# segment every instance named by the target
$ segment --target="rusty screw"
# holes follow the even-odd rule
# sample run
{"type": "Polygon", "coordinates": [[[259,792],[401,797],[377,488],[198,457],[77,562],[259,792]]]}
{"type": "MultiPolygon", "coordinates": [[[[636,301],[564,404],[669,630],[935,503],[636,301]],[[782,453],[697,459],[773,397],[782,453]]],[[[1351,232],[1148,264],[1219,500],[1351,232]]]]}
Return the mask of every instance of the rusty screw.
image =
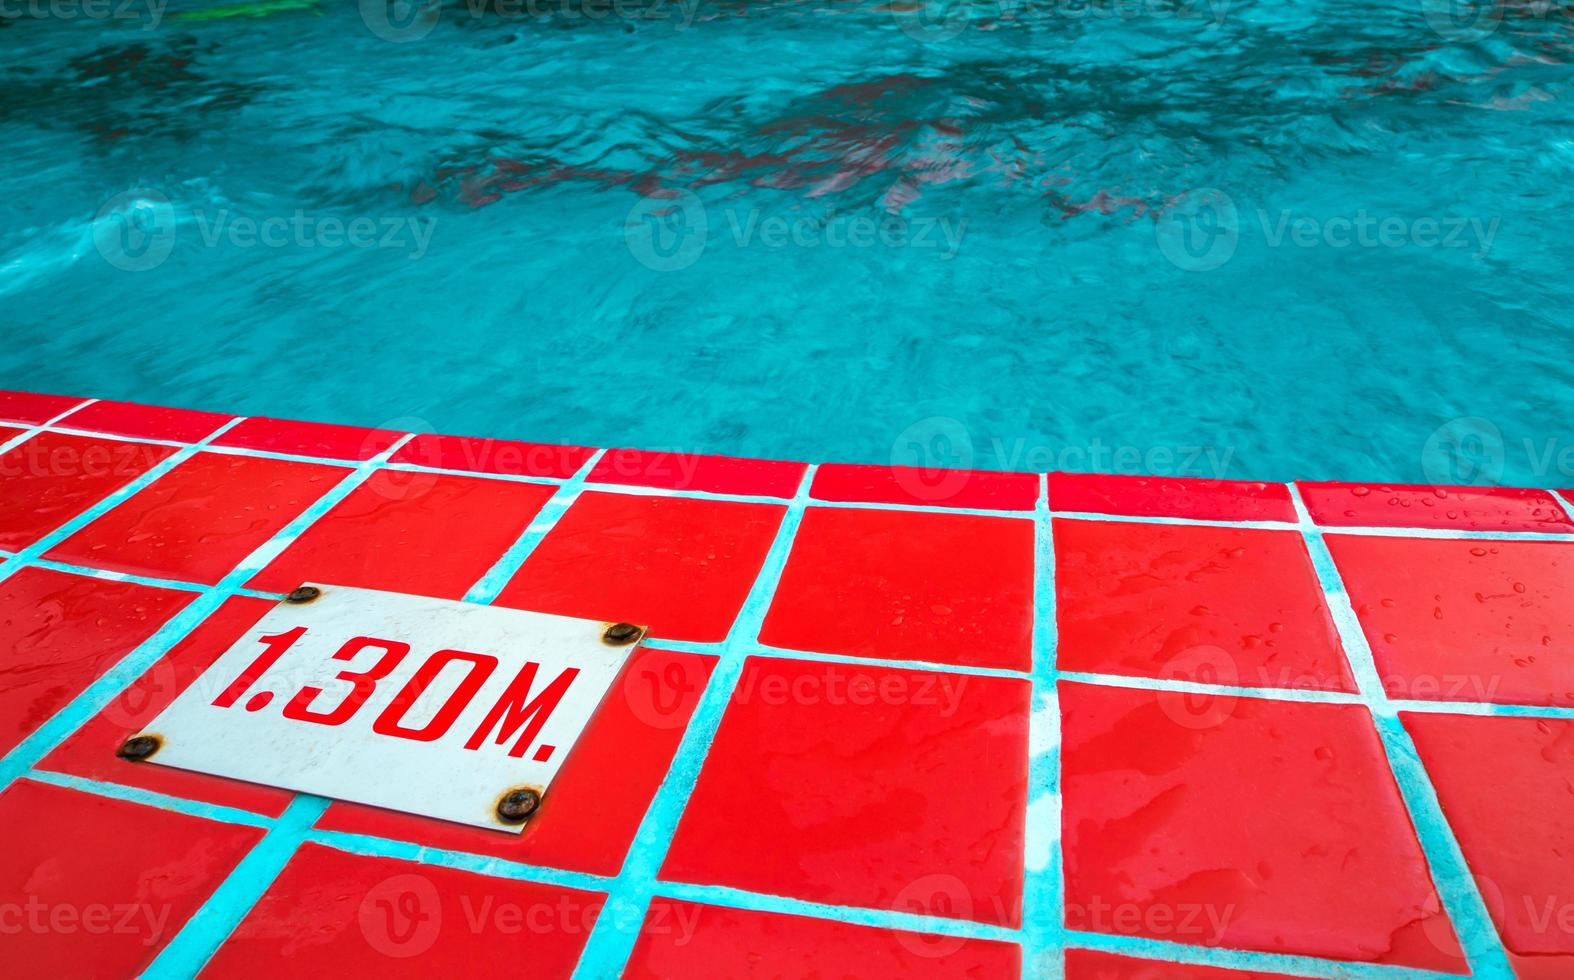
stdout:
{"type": "Polygon", "coordinates": [[[285,602],[292,604],[306,604],[318,598],[321,594],[321,589],[311,586],[301,586],[285,596],[285,602]]]}
{"type": "Polygon", "coordinates": [[[603,640],[607,643],[613,645],[626,645],[638,639],[642,633],[641,627],[628,623],[616,623],[607,627],[603,634],[603,640]]]}
{"type": "Polygon", "coordinates": [[[153,735],[139,735],[126,740],[119,748],[116,754],[121,758],[131,761],[142,761],[152,756],[161,748],[162,742],[160,738],[153,735]]]}
{"type": "Polygon", "coordinates": [[[539,792],[532,789],[518,789],[506,793],[498,803],[496,812],[499,819],[506,823],[519,823],[529,818],[540,805],[541,799],[539,792]]]}

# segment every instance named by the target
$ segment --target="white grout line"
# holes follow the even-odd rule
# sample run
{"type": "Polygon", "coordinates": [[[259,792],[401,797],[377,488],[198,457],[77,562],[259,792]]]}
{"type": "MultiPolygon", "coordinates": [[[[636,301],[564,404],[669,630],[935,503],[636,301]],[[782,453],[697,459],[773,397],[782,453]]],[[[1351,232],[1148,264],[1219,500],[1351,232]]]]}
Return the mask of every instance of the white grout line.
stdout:
{"type": "MultiPolygon", "coordinates": [[[[1315,524],[1302,504],[1298,522],[1205,519],[1162,515],[1134,515],[1079,511],[1047,511],[1051,519],[1084,521],[1292,531],[1313,527],[1332,533],[1366,536],[1574,542],[1574,527],[1566,531],[1483,530],[1425,527],[1315,524]]],[[[770,495],[728,493],[700,490],[589,481],[586,466],[569,478],[527,474],[504,474],[383,460],[377,463],[378,468],[401,471],[561,486],[575,481],[587,490],[638,496],[656,496],[783,505],[788,499],[770,495]]],[[[835,501],[807,497],[809,506],[842,509],[892,510],[919,513],[971,515],[1023,520],[1035,520],[1034,510],[948,506],[915,502],[835,501]]],[[[243,447],[203,444],[202,452],[353,468],[365,462],[243,447]]],[[[193,444],[155,438],[128,436],[54,425],[50,422],[31,428],[11,441],[16,444],[41,431],[184,448],[193,444]]],[[[1533,488],[1550,495],[1574,519],[1574,509],[1554,491],[1533,488]]],[[[86,402],[63,414],[69,414],[92,402],[86,402]]],[[[11,447],[10,443],[0,446],[0,453],[11,447]]],[[[610,450],[602,449],[595,458],[610,450]]]]}
{"type": "MultiPolygon", "coordinates": [[[[816,467],[808,466],[796,495],[791,499],[585,482],[602,450],[568,479],[493,474],[387,462],[413,435],[407,434],[371,460],[356,462],[205,445],[241,420],[237,417],[196,444],[111,436],[53,425],[94,400],[87,400],[0,445],[1,452],[45,430],[179,447],[180,451],[140,477],[28,548],[9,557],[5,567],[31,565],[198,592],[200,599],[175,619],[190,620],[177,629],[173,620],[16,748],[0,764],[0,788],[32,769],[27,757],[43,755],[33,743],[60,719],[96,710],[95,703],[112,697],[226,598],[238,594],[267,595],[243,588],[243,581],[283,550],[305,527],[323,515],[380,468],[557,485],[558,490],[522,536],[472,590],[471,601],[489,601],[584,488],[634,495],[685,497],[787,505],[788,512],[729,639],[721,644],[651,643],[653,647],[711,653],[722,658],[701,701],[684,738],[620,876],[610,885],[642,914],[652,896],[670,894],[743,907],[779,910],[802,905],[810,913],[853,922],[872,915],[890,928],[902,925],[881,911],[810,903],[716,887],[656,882],[655,868],[663,857],[744,660],[750,656],[777,656],[837,663],[1021,678],[1034,682],[1034,706],[1029,735],[1030,794],[1036,787],[1040,794],[1030,799],[1026,820],[1052,818],[1052,838],[1029,829],[1026,844],[1030,878],[1038,874],[1036,899],[1025,898],[1023,929],[1002,931],[1005,939],[1021,938],[1039,954],[1024,963],[1025,976],[1057,976],[1065,946],[1144,945],[1141,939],[1080,934],[1042,921],[1044,902],[1058,911],[1062,858],[1059,841],[1058,720],[1054,695],[1056,678],[1125,687],[1214,693],[1242,697],[1364,704],[1376,715],[1383,741],[1444,900],[1478,976],[1507,976],[1507,961],[1425,773],[1395,712],[1405,710],[1494,714],[1574,716],[1574,709],[1476,703],[1389,700],[1381,686],[1368,648],[1321,539],[1324,533],[1388,536],[1572,541],[1574,533],[1474,532],[1419,528],[1323,527],[1313,524],[1295,485],[1288,485],[1298,516],[1297,523],[1212,521],[1050,511],[1043,492],[1033,512],[918,505],[813,500],[807,495],[816,467]],[[1162,679],[1057,671],[1054,664],[1052,520],[1058,518],[1111,522],[1196,525],[1298,531],[1314,551],[1314,561],[1362,693],[1229,687],[1162,679]],[[1032,671],[856,657],[767,647],[758,642],[758,632],[803,512],[807,506],[977,515],[1034,520],[1036,528],[1035,638],[1032,671]],[[343,481],[266,544],[260,546],[216,586],[128,575],[44,560],[38,556],[55,542],[119,504],[197,451],[295,460],[350,469],[343,481]],[[652,852],[635,859],[642,845],[652,852]]],[[[220,889],[204,907],[200,930],[188,923],[188,931],[202,933],[171,944],[171,959],[199,967],[233,929],[302,841],[331,836],[309,830],[324,801],[302,798],[283,821],[256,818],[275,828],[291,822],[289,831],[270,836],[266,855],[260,846],[244,888],[220,889]]],[[[1245,952],[1184,948],[1184,955],[1162,952],[1170,943],[1146,943],[1170,958],[1215,964],[1220,952],[1243,962],[1307,976],[1433,976],[1428,971],[1245,952]]],[[[593,933],[576,975],[595,976],[597,968],[625,962],[634,937],[593,933]]],[[[125,799],[178,809],[176,798],[115,786],[125,799]]],[[[40,774],[38,778],[91,791],[92,781],[58,774],[40,774]]],[[[981,925],[928,923],[940,932],[971,934],[981,925]]],[[[427,848],[389,841],[369,846],[412,849],[413,861],[430,852],[427,848]]],[[[1553,493],[1560,506],[1574,518],[1574,508],[1553,493]]],[[[460,853],[453,860],[463,864],[470,857],[460,853]]],[[[43,753],[56,743],[44,738],[43,753]]]]}
{"type": "Polygon", "coordinates": [[[727,642],[693,711],[666,774],[647,809],[620,873],[610,889],[607,909],[599,916],[573,973],[574,980],[591,980],[623,974],[658,884],[657,877],[748,657],[744,643],[755,643],[795,540],[816,468],[807,467],[796,495],[788,503],[772,543],[729,633],[727,642]]]}
{"type": "MultiPolygon", "coordinates": [[[[1308,527],[1303,536],[1363,702],[1372,715],[1381,744],[1444,909],[1456,933],[1473,977],[1510,980],[1514,975],[1506,953],[1453,832],[1444,815],[1429,776],[1386,691],[1370,647],[1321,530],[1308,527]]],[[[1307,515],[1298,487],[1291,487],[1292,499],[1299,513],[1307,515]]]]}

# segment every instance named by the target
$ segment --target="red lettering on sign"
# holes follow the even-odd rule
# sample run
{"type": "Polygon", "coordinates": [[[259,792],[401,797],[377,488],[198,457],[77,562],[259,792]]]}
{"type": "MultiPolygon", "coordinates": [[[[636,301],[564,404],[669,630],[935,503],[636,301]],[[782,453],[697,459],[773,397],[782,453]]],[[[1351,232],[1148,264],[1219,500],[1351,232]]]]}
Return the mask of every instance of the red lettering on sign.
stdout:
{"type": "Polygon", "coordinates": [[[512,757],[522,757],[565,694],[579,672],[578,668],[566,668],[536,697],[527,701],[539,666],[536,662],[528,662],[489,712],[480,726],[465,744],[466,749],[475,750],[485,742],[489,734],[502,723],[495,740],[497,744],[504,744],[518,731],[520,736],[508,753],[512,757]]]}
{"type": "Polygon", "coordinates": [[[338,680],[351,682],[353,687],[340,704],[328,711],[315,711],[310,706],[313,700],[323,693],[323,689],[313,686],[304,686],[284,707],[283,714],[286,718],[332,726],[338,726],[349,720],[374,691],[377,682],[388,675],[411,649],[407,643],[367,637],[357,637],[348,641],[333,655],[333,659],[349,661],[366,648],[379,648],[385,652],[368,669],[361,671],[341,671],[337,676],[338,680]]]}
{"type": "Polygon", "coordinates": [[[265,651],[254,661],[213,700],[212,705],[223,708],[231,707],[249,687],[281,657],[308,629],[304,626],[299,626],[284,633],[260,637],[259,641],[266,647],[265,651]]]}
{"type": "Polygon", "coordinates": [[[372,727],[375,733],[426,742],[436,740],[445,734],[493,672],[499,662],[493,656],[454,650],[441,650],[431,656],[378,716],[372,727]],[[428,723],[419,729],[406,727],[400,724],[406,712],[421,696],[447,665],[456,662],[470,664],[464,678],[428,723]]]}

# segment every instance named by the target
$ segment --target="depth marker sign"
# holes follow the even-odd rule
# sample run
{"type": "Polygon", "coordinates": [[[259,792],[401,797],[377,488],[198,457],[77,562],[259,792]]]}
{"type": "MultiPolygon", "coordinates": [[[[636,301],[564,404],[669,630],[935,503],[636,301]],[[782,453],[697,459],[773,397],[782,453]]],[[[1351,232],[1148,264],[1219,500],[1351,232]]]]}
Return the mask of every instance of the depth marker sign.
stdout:
{"type": "Polygon", "coordinates": [[[369,590],[324,585],[302,587],[262,618],[147,727],[122,744],[121,756],[488,828],[518,832],[535,808],[644,632],[637,627],[369,590]]]}

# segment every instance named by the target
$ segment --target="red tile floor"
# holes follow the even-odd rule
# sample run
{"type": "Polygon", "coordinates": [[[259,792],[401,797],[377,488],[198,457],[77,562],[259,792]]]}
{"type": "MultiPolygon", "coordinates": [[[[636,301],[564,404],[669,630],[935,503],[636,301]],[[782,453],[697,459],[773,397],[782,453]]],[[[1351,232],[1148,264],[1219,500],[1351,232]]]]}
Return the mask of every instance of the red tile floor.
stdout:
{"type": "Polygon", "coordinates": [[[0,391],[0,815],[10,833],[0,853],[0,971],[5,977],[515,973],[539,977],[1066,977],[1075,980],[1574,976],[1574,502],[1548,491],[989,473],[773,462],[404,433],[0,391]],[[156,714],[288,590],[305,578],[650,625],[651,633],[565,763],[547,804],[518,837],[114,758],[120,739],[156,714]]]}

